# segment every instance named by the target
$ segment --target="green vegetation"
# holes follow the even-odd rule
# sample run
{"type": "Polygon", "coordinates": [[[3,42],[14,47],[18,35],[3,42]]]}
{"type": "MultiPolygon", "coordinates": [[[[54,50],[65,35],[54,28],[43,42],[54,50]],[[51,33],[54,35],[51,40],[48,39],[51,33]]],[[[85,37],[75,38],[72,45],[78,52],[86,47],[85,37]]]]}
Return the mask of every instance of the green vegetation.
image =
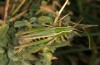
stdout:
{"type": "Polygon", "coordinates": [[[95,38],[96,36],[99,40],[99,29],[97,25],[100,25],[99,23],[100,9],[98,2],[99,1],[85,0],[64,0],[37,0],[39,1],[33,0],[8,0],[4,1],[0,1],[0,65],[81,65],[99,65],[100,63],[99,55],[98,49],[100,48],[99,45],[100,44],[96,45],[100,42],[95,38]],[[94,39],[95,39],[98,41],[94,41],[94,39]]]}

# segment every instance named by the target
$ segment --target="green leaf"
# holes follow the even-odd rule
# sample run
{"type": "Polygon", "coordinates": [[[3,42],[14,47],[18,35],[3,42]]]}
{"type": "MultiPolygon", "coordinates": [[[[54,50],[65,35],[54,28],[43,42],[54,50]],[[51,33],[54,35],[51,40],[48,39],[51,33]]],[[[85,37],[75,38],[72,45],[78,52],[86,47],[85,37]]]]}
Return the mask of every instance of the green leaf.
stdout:
{"type": "Polygon", "coordinates": [[[4,53],[5,51],[5,49],[1,47],[0,48],[0,53],[4,53]]]}
{"type": "Polygon", "coordinates": [[[3,24],[0,28],[0,46],[3,47],[7,47],[7,43],[9,42],[9,39],[7,34],[9,27],[7,24],[3,24]]]}
{"type": "Polygon", "coordinates": [[[7,49],[7,44],[11,42],[11,41],[8,35],[7,35],[4,37],[0,38],[0,46],[2,47],[6,47],[7,49]]]}
{"type": "Polygon", "coordinates": [[[37,21],[38,23],[43,24],[47,23],[52,24],[53,23],[53,19],[47,16],[40,16],[37,21]]]}
{"type": "Polygon", "coordinates": [[[4,54],[2,53],[0,53],[0,64],[3,59],[4,57],[4,54]]]}
{"type": "Polygon", "coordinates": [[[46,12],[44,10],[40,9],[35,13],[36,15],[41,14],[46,14],[46,12]]]}
{"type": "Polygon", "coordinates": [[[14,61],[10,60],[9,61],[8,65],[14,65],[14,61]]]}
{"type": "Polygon", "coordinates": [[[43,50],[43,53],[40,53],[40,56],[39,61],[38,59],[35,63],[35,65],[51,65],[52,62],[51,61],[53,57],[52,56],[51,52],[46,51],[44,52],[43,50]]]}
{"type": "Polygon", "coordinates": [[[22,63],[22,65],[33,65],[31,64],[27,61],[21,61],[22,63]]]}
{"type": "Polygon", "coordinates": [[[23,64],[19,61],[14,61],[14,65],[21,65],[23,64]]]}
{"type": "Polygon", "coordinates": [[[28,23],[28,21],[23,21],[25,22],[21,21],[17,21],[14,23],[14,27],[19,27],[26,26],[26,23],[28,23]]]}
{"type": "Polygon", "coordinates": [[[6,65],[21,65],[23,64],[19,61],[17,61],[9,60],[9,63],[6,65]]]}
{"type": "Polygon", "coordinates": [[[33,23],[34,22],[38,19],[35,17],[31,17],[29,20],[29,22],[33,23]]]}
{"type": "Polygon", "coordinates": [[[47,2],[43,0],[41,3],[43,5],[47,5],[47,2]]]}
{"type": "Polygon", "coordinates": [[[27,26],[30,30],[32,27],[31,23],[26,20],[21,20],[23,21],[17,21],[14,23],[14,27],[17,28],[25,26],[27,26]]]}
{"type": "Polygon", "coordinates": [[[14,52],[16,51],[12,49],[9,49],[7,53],[10,60],[17,61],[19,60],[19,57],[16,56],[14,52]]]}
{"type": "Polygon", "coordinates": [[[0,65],[7,65],[8,63],[8,59],[6,54],[4,54],[1,56],[0,55],[0,59],[2,56],[4,57],[0,60],[0,65]]]}
{"type": "Polygon", "coordinates": [[[4,25],[0,26],[0,38],[5,36],[6,35],[9,28],[10,27],[6,24],[2,24],[4,25]]]}
{"type": "Polygon", "coordinates": [[[26,50],[25,50],[23,54],[21,56],[23,60],[25,59],[30,60],[34,60],[32,61],[37,60],[37,57],[26,50]]]}

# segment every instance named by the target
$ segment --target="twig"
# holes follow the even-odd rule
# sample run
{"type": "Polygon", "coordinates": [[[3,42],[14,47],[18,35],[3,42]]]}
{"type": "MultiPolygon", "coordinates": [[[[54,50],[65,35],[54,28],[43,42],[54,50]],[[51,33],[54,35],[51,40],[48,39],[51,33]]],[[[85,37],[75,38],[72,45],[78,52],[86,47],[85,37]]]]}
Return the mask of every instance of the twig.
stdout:
{"type": "Polygon", "coordinates": [[[25,2],[27,0],[22,0],[20,4],[15,10],[12,14],[12,16],[16,14],[21,7],[25,2]]]}
{"type": "Polygon", "coordinates": [[[11,23],[12,22],[18,18],[22,16],[27,12],[28,8],[28,7],[32,1],[33,0],[30,0],[28,4],[23,8],[23,12],[22,12],[15,16],[10,19],[11,23]]]}
{"type": "MultiPolygon", "coordinates": [[[[15,9],[16,5],[16,3],[14,3],[12,6],[11,12],[9,13],[12,13],[15,9]]],[[[19,0],[14,0],[14,2],[16,2],[19,0]]],[[[13,14],[11,14],[11,15],[12,15],[13,14]]]]}
{"type": "Polygon", "coordinates": [[[65,7],[69,2],[69,0],[66,0],[66,1],[62,7],[59,12],[59,16],[60,15],[65,7]]]}
{"type": "Polygon", "coordinates": [[[12,22],[23,15],[28,11],[26,10],[24,10],[24,11],[20,13],[16,16],[10,19],[11,23],[12,22]]]}
{"type": "Polygon", "coordinates": [[[23,8],[23,10],[27,9],[32,2],[32,0],[31,0],[26,4],[25,5],[23,8]]]}
{"type": "Polygon", "coordinates": [[[62,20],[68,16],[70,15],[68,14],[67,14],[60,19],[61,20],[62,20]]]}
{"type": "Polygon", "coordinates": [[[5,12],[4,19],[4,23],[6,23],[6,19],[8,15],[8,11],[9,5],[9,0],[6,0],[5,12]]]}
{"type": "Polygon", "coordinates": [[[82,21],[84,18],[81,18],[75,26],[74,24],[74,27],[78,26],[82,21]]]}
{"type": "Polygon", "coordinates": [[[58,13],[57,17],[55,18],[54,25],[56,25],[57,21],[59,18],[59,17],[61,14],[66,5],[69,3],[69,0],[66,0],[66,1],[58,13]]]}
{"type": "Polygon", "coordinates": [[[59,22],[59,26],[61,26],[62,20],[66,17],[70,15],[68,14],[67,14],[61,18],[59,22]]]}

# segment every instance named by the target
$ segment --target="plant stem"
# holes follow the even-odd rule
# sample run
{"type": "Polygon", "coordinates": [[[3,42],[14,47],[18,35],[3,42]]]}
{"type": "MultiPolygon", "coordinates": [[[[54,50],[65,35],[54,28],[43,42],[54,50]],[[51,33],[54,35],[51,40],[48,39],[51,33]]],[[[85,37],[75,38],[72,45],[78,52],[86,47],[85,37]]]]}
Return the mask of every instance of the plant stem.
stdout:
{"type": "Polygon", "coordinates": [[[66,1],[60,10],[57,14],[57,17],[55,18],[54,25],[56,25],[57,21],[59,18],[63,10],[68,3],[69,1],[70,0],[66,0],[66,1]]]}
{"type": "MultiPolygon", "coordinates": [[[[15,9],[16,5],[16,3],[14,3],[12,6],[11,12],[9,13],[12,13],[15,9]]],[[[18,0],[14,0],[14,2],[19,2],[18,1],[18,0]]],[[[13,14],[11,14],[11,15],[12,15],[13,14]]]]}
{"type": "Polygon", "coordinates": [[[12,18],[9,20],[12,22],[23,15],[27,12],[27,9],[25,10],[12,18]]]}
{"type": "Polygon", "coordinates": [[[22,0],[20,4],[15,10],[12,14],[12,16],[16,14],[21,7],[25,2],[27,0],[22,0]]]}
{"type": "Polygon", "coordinates": [[[5,12],[4,17],[4,23],[6,23],[6,19],[8,15],[8,11],[9,5],[9,0],[6,0],[5,12]]]}

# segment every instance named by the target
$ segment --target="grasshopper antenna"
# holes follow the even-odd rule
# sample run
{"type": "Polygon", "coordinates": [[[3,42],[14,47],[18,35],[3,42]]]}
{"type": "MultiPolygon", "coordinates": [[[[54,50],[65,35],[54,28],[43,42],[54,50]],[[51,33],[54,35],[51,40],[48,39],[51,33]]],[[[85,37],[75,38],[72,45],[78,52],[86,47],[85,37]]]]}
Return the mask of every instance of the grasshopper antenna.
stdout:
{"type": "Polygon", "coordinates": [[[81,23],[84,18],[81,18],[78,23],[74,26],[72,27],[75,27],[81,23]]]}

